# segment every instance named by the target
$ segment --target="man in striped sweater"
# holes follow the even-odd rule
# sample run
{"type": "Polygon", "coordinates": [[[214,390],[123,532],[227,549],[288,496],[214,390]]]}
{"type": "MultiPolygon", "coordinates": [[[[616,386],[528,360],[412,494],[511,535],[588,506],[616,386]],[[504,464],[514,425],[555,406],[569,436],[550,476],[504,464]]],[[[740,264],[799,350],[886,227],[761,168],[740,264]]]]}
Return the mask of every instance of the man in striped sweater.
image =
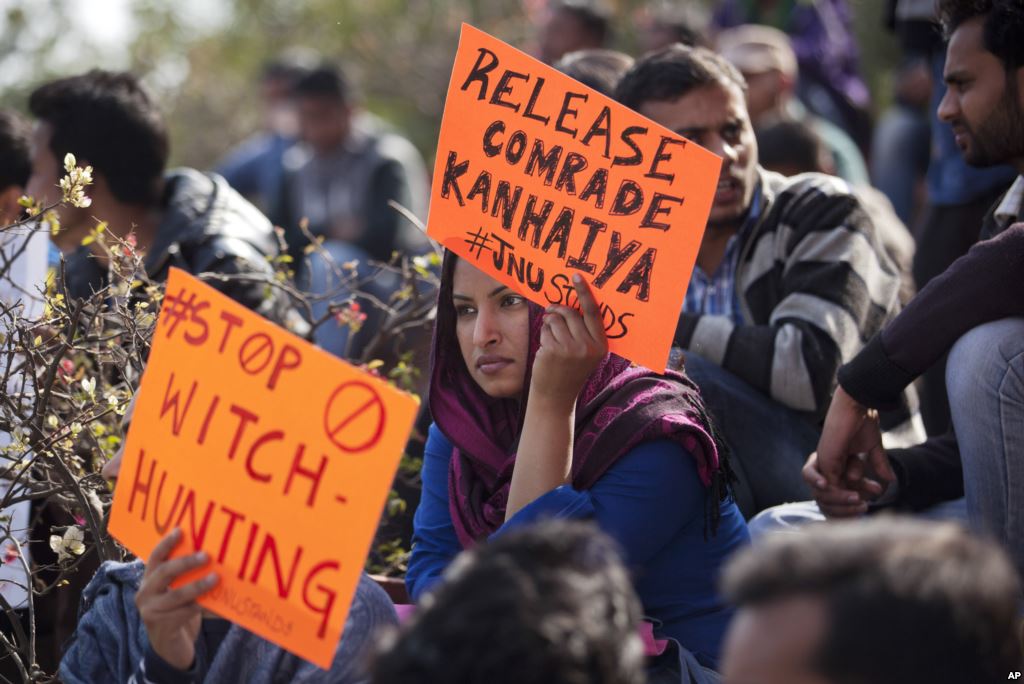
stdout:
{"type": "MultiPolygon", "coordinates": [[[[739,72],[722,57],[706,49],[675,46],[645,56],[621,81],[616,91],[617,100],[718,155],[724,159],[713,205],[677,329],[676,345],[685,352],[686,371],[700,386],[733,453],[740,481],[734,490],[740,507],[748,517],[770,506],[809,496],[799,470],[817,442],[822,418],[835,385],[838,366],[852,358],[872,335],[898,313],[900,274],[883,247],[870,218],[844,181],[816,173],[787,178],[764,170],[758,165],[757,146],[744,99],[745,83],[739,72]]],[[[923,437],[914,397],[909,398],[887,418],[886,425],[900,444],[923,437]]]]}

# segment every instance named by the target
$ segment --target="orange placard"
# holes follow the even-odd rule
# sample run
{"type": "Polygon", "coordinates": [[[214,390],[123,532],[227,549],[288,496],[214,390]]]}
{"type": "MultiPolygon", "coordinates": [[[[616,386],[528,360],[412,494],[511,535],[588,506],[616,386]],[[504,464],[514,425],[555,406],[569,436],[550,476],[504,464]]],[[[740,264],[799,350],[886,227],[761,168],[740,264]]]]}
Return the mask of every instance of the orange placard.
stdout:
{"type": "Polygon", "coordinates": [[[665,368],[681,308],[718,182],[721,160],[710,152],[470,25],[463,25],[441,126],[427,234],[494,278],[540,304],[576,304],[570,277],[578,272],[588,280],[601,306],[611,351],[657,371],[665,368]]]}
{"type": "MultiPolygon", "coordinates": [[[[208,551],[221,582],[200,604],[321,667],[330,667],[351,601],[418,406],[417,400],[281,329],[184,272],[172,269],[130,428],[110,518],[110,532],[143,560],[170,528],[181,527],[184,539],[175,556],[201,549],[208,551]]],[[[183,579],[187,582],[211,570],[207,568],[183,579]]]]}

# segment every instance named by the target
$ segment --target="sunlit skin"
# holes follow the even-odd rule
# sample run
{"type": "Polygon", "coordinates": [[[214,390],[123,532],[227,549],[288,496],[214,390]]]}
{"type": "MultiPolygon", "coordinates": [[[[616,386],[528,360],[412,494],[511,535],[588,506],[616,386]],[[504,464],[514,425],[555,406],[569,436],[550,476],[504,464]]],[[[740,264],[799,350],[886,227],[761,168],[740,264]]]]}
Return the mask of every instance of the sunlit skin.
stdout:
{"type": "Polygon", "coordinates": [[[1024,173],[1024,69],[1017,69],[1015,73],[1009,75],[998,57],[984,48],[983,17],[978,17],[962,24],[952,35],[948,45],[944,74],[947,90],[938,108],[938,118],[951,126],[958,145],[966,162],[974,166],[985,167],[1008,161],[1016,166],[1018,171],[1024,173]]]}
{"type": "Polygon", "coordinates": [[[493,398],[511,398],[520,396],[524,384],[529,338],[529,313],[527,300],[460,258],[454,269],[452,303],[456,312],[456,334],[464,362],[471,376],[484,392],[493,398]]]}
{"type": "Polygon", "coordinates": [[[723,161],[716,193],[698,258],[698,264],[706,273],[713,273],[721,261],[728,238],[737,232],[748,213],[757,184],[757,146],[742,90],[735,84],[714,83],[697,88],[674,100],[666,101],[645,101],[639,108],[640,113],[718,155],[723,161]]]}
{"type": "Polygon", "coordinates": [[[741,609],[731,623],[723,652],[722,671],[724,684],[833,684],[830,680],[815,672],[814,662],[816,651],[827,628],[827,617],[822,599],[810,596],[797,596],[741,609]]]}

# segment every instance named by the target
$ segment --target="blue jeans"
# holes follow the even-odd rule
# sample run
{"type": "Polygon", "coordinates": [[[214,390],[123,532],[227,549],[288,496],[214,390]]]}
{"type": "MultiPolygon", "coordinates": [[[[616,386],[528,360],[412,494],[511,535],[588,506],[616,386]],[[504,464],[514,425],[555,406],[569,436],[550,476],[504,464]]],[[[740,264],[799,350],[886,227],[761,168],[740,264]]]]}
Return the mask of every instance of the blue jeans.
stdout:
{"type": "Polygon", "coordinates": [[[947,365],[947,384],[951,413],[963,464],[965,493],[969,522],[974,529],[990,535],[1002,544],[1009,553],[1020,575],[1024,578],[1024,318],[1008,318],[976,327],[958,341],[950,353],[947,365]]]}
{"type": "Polygon", "coordinates": [[[730,459],[739,481],[733,488],[736,501],[743,514],[748,519],[760,511],[779,504],[810,499],[810,492],[802,478],[801,471],[806,459],[816,448],[820,430],[808,417],[777,402],[726,370],[696,354],[687,352],[685,356],[685,372],[699,387],[705,403],[730,451],[730,459]]]}

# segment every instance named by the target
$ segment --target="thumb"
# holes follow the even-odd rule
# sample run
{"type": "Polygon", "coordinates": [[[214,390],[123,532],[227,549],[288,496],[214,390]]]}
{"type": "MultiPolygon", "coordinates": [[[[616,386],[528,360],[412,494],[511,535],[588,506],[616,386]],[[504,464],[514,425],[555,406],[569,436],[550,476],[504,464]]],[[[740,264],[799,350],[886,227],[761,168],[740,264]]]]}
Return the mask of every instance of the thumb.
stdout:
{"type": "Polygon", "coordinates": [[[890,483],[896,480],[896,476],[892,468],[891,463],[882,445],[880,443],[872,447],[868,454],[868,458],[872,469],[877,476],[886,483],[890,483]]]}

